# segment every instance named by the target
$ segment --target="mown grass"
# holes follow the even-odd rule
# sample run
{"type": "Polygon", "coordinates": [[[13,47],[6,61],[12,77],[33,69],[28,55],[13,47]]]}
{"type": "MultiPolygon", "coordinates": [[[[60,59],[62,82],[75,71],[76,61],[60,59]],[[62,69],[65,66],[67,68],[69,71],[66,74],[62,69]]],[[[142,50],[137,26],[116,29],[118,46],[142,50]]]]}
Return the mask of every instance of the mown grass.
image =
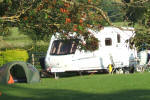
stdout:
{"type": "Polygon", "coordinates": [[[135,73],[137,74],[133,74],[111,75],[99,75],[101,74],[93,75],[80,76],[61,78],[57,80],[56,80],[52,78],[43,78],[40,83],[30,84],[23,84],[19,83],[12,85],[0,85],[0,90],[2,93],[1,97],[0,95],[0,100],[150,100],[150,78],[149,80],[150,73],[135,73]]]}

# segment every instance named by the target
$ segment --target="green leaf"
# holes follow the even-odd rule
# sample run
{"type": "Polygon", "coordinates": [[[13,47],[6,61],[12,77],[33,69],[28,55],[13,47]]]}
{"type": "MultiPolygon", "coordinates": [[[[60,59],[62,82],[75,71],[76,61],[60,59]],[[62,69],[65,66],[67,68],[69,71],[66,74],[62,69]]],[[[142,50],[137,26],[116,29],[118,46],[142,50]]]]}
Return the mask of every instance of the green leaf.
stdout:
{"type": "Polygon", "coordinates": [[[79,29],[82,31],[83,31],[83,27],[79,25],[79,29]]]}
{"type": "Polygon", "coordinates": [[[48,17],[48,14],[46,12],[45,14],[45,19],[49,18],[48,17]]]}
{"type": "Polygon", "coordinates": [[[6,0],[6,4],[7,2],[10,6],[12,3],[12,1],[10,0],[6,0]]]}

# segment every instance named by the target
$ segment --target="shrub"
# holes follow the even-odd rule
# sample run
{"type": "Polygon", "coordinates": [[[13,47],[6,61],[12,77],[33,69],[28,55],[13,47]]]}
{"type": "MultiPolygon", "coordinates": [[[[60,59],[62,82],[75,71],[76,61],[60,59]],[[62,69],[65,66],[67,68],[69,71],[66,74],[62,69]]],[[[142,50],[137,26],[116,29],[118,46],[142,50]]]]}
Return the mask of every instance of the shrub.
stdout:
{"type": "Polygon", "coordinates": [[[15,61],[22,61],[26,62],[27,61],[29,57],[27,51],[26,50],[14,49],[16,50],[11,50],[1,51],[0,54],[0,65],[4,64],[8,62],[15,61]]]}
{"type": "Polygon", "coordinates": [[[48,49],[48,47],[49,45],[36,45],[33,47],[30,46],[30,47],[26,47],[26,49],[29,49],[28,52],[43,52],[46,53],[48,49]],[[31,48],[32,48],[32,49],[31,48]],[[31,50],[30,50],[31,49],[31,50]]]}
{"type": "Polygon", "coordinates": [[[1,50],[0,53],[0,67],[3,63],[3,58],[1,50]]]}
{"type": "Polygon", "coordinates": [[[29,57],[28,62],[31,63],[32,63],[32,54],[34,54],[34,64],[37,66],[41,65],[40,64],[39,59],[45,57],[46,55],[46,53],[48,49],[48,45],[35,45],[33,48],[28,50],[29,57]]]}

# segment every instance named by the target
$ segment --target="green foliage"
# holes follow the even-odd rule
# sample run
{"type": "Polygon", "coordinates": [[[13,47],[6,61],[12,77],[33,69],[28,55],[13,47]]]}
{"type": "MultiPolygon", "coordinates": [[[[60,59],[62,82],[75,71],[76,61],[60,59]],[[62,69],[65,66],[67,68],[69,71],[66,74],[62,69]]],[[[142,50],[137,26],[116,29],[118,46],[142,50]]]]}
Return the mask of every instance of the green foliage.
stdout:
{"type": "MultiPolygon", "coordinates": [[[[3,21],[0,21],[0,27],[2,28],[10,26],[14,26],[19,27],[19,29],[24,31],[35,40],[45,40],[45,41],[51,37],[51,36],[57,32],[62,33],[62,34],[66,40],[67,39],[70,32],[77,32],[77,35],[73,37],[77,38],[81,36],[83,36],[82,33],[87,33],[87,27],[90,28],[97,27],[98,29],[100,28],[96,26],[103,26],[106,22],[103,17],[105,15],[102,15],[98,7],[95,10],[94,6],[95,8],[98,4],[98,0],[84,0],[84,2],[80,1],[82,0],[77,1],[73,1],[67,0],[69,1],[63,0],[22,0],[4,0],[4,1],[0,3],[1,7],[4,9],[0,9],[0,17],[3,21]]],[[[89,40],[84,40],[87,41],[89,40]]]]}
{"type": "Polygon", "coordinates": [[[39,45],[35,44],[34,46],[28,46],[24,48],[27,50],[28,50],[29,57],[28,62],[31,63],[32,63],[33,60],[32,57],[34,54],[34,66],[35,64],[37,69],[38,67],[40,69],[41,68],[40,64],[39,59],[45,57],[48,49],[48,45],[39,45]]]}
{"type": "Polygon", "coordinates": [[[119,4],[121,1],[118,0],[118,2],[111,0],[101,0],[99,6],[105,11],[112,22],[119,22],[123,21],[125,14],[125,12],[123,12],[123,7],[120,5],[119,4]]]}
{"type": "Polygon", "coordinates": [[[150,32],[150,29],[149,31],[150,27],[150,1],[148,0],[149,1],[138,2],[141,0],[132,0],[132,2],[128,4],[127,3],[127,8],[128,8],[126,12],[126,16],[130,23],[134,25],[135,26],[136,34],[134,38],[131,43],[132,44],[133,44],[139,49],[137,50],[148,49],[150,48],[150,39],[149,41],[150,35],[149,36],[150,32]],[[139,24],[137,25],[141,27],[136,27],[135,24],[139,24]]]}
{"type": "Polygon", "coordinates": [[[3,63],[3,58],[1,50],[0,53],[0,67],[3,63]]]}
{"type": "MultiPolygon", "coordinates": [[[[81,45],[81,49],[87,51],[85,50],[91,51],[98,50],[99,46],[99,40],[93,36],[89,37],[86,38],[89,38],[85,40],[88,40],[84,42],[86,43],[82,45],[86,45],[84,46],[81,45]]],[[[88,34],[87,32],[86,34],[88,34]]]]}
{"type": "Polygon", "coordinates": [[[137,6],[138,7],[131,7],[133,6],[129,7],[128,11],[127,12],[126,16],[128,16],[128,20],[132,21],[133,23],[140,22],[143,20],[144,20],[145,15],[144,15],[147,9],[146,8],[142,8],[137,6]]]}
{"type": "Polygon", "coordinates": [[[45,57],[47,52],[48,48],[49,45],[36,45],[32,46],[28,46],[24,48],[28,50],[29,57],[31,57],[27,60],[30,62],[32,61],[32,57],[31,59],[33,53],[34,55],[35,53],[35,60],[38,61],[39,61],[39,58],[44,57],[45,57]]]}
{"type": "Polygon", "coordinates": [[[150,49],[150,34],[147,33],[149,32],[142,30],[138,30],[137,29],[136,34],[131,43],[132,44],[134,44],[137,48],[138,50],[149,49],[150,49]]]}
{"type": "Polygon", "coordinates": [[[27,61],[29,57],[27,51],[25,50],[18,49],[14,50],[10,50],[2,51],[0,53],[0,65],[4,64],[8,62],[15,61],[22,61],[26,62],[27,61]]]}

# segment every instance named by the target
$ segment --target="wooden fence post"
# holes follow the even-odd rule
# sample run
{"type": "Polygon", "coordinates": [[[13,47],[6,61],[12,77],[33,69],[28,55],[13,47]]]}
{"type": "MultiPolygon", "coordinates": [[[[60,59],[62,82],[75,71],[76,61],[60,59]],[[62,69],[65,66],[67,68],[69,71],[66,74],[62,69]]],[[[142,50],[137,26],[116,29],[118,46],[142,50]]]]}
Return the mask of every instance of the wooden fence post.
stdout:
{"type": "Polygon", "coordinates": [[[32,65],[34,66],[35,63],[34,54],[32,54],[32,65]]]}

